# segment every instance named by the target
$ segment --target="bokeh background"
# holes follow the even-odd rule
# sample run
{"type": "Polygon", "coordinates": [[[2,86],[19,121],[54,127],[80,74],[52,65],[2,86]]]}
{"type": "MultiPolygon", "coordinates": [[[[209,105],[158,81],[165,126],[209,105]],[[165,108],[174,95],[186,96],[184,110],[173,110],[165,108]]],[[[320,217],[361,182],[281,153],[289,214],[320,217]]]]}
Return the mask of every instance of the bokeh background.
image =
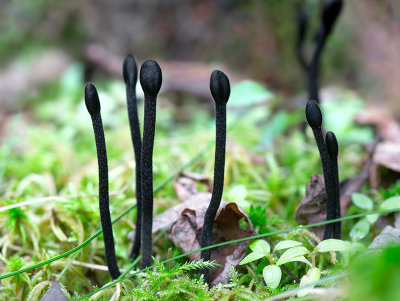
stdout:
{"type": "MultiPolygon", "coordinates": [[[[0,103],[2,114],[9,110],[19,110],[29,96],[42,86],[57,81],[70,64],[79,63],[84,68],[85,80],[92,80],[97,77],[119,77],[122,58],[130,52],[141,61],[152,58],[165,64],[165,76],[169,78],[166,90],[203,97],[207,91],[208,70],[216,66],[225,69],[237,79],[250,78],[260,81],[289,99],[305,90],[303,75],[294,54],[294,45],[296,29],[295,16],[296,1],[270,0],[266,1],[212,0],[134,0],[109,1],[105,0],[63,1],[42,0],[34,1],[27,0],[13,1],[1,0],[0,5],[0,103]]],[[[394,0],[367,0],[363,1],[345,1],[345,8],[329,41],[322,62],[322,85],[338,85],[359,91],[363,99],[397,108],[400,92],[400,34],[400,3],[394,0]]],[[[317,0],[303,1],[310,15],[311,25],[308,36],[310,54],[313,46],[313,34],[319,24],[319,14],[322,2],[317,0]]]]}

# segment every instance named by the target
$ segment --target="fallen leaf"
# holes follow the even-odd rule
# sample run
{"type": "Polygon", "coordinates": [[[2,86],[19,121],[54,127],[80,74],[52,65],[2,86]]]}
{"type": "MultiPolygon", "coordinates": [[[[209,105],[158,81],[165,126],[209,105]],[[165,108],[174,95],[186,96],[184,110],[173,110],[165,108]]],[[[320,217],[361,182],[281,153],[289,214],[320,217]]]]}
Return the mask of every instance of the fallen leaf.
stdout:
{"type": "Polygon", "coordinates": [[[382,142],[378,144],[374,154],[373,160],[375,164],[380,165],[397,172],[400,172],[400,143],[391,142],[387,141],[388,142],[382,142]]]}
{"type": "MultiPolygon", "coordinates": [[[[211,197],[211,193],[205,192],[198,192],[196,181],[200,179],[187,174],[183,174],[177,180],[174,185],[179,199],[184,202],[177,205],[154,217],[153,222],[153,233],[163,229],[167,230],[169,237],[175,245],[181,248],[182,252],[186,253],[200,248],[201,236],[205,213],[209,204],[211,197]]],[[[251,236],[255,234],[251,221],[245,212],[235,203],[229,202],[222,200],[214,222],[212,237],[212,244],[218,243],[251,236]]],[[[245,256],[248,247],[249,241],[245,241],[235,244],[227,245],[212,249],[211,254],[211,259],[222,266],[211,268],[210,275],[211,285],[215,285],[219,283],[228,283],[231,266],[236,267],[245,256]]],[[[189,256],[191,260],[200,260],[200,251],[189,256]]]]}
{"type": "Polygon", "coordinates": [[[395,246],[400,245],[400,229],[392,227],[393,226],[387,225],[379,235],[375,237],[373,241],[368,248],[369,249],[381,249],[395,246]]]}
{"type": "MultiPolygon", "coordinates": [[[[320,222],[326,220],[326,196],[324,180],[323,176],[317,175],[312,175],[307,183],[306,188],[306,192],[305,196],[301,202],[296,209],[295,216],[296,221],[300,224],[306,225],[315,223],[320,222]]],[[[310,228],[309,230],[314,232],[318,237],[322,238],[324,233],[324,226],[319,226],[310,228]]]]}
{"type": "Polygon", "coordinates": [[[374,109],[375,110],[370,110],[360,113],[355,116],[355,123],[361,125],[371,125],[377,127],[377,133],[381,138],[382,140],[386,141],[390,141],[400,143],[400,126],[397,121],[390,117],[386,114],[378,111],[374,109]]]}
{"type": "MultiPolygon", "coordinates": [[[[183,210],[177,221],[173,223],[169,231],[169,237],[175,245],[181,248],[184,253],[192,251],[200,248],[201,232],[203,226],[204,216],[208,206],[211,195],[209,193],[206,201],[204,193],[200,198],[204,201],[187,201],[188,207],[183,210]]],[[[255,234],[250,219],[244,211],[234,203],[230,202],[222,201],[213,224],[212,243],[213,244],[251,236],[255,234]],[[240,224],[242,219],[247,223],[246,228],[242,228],[240,224]]],[[[223,266],[212,268],[210,273],[211,285],[228,282],[231,266],[236,267],[244,257],[248,247],[249,241],[245,241],[230,245],[227,245],[212,249],[210,259],[223,266]]],[[[200,260],[200,251],[189,256],[191,260],[200,260]]]]}
{"type": "MultiPolygon", "coordinates": [[[[295,216],[296,221],[300,224],[306,225],[321,222],[326,220],[326,196],[325,185],[323,176],[317,175],[312,175],[306,186],[306,195],[296,209],[295,216]]],[[[341,216],[345,216],[346,210],[351,203],[351,195],[355,192],[359,192],[363,184],[368,180],[370,167],[371,167],[371,160],[368,160],[365,164],[363,170],[359,176],[343,180],[340,184],[340,194],[341,216]]],[[[315,233],[319,238],[323,239],[324,230],[324,226],[311,227],[309,230],[315,233]]]]}

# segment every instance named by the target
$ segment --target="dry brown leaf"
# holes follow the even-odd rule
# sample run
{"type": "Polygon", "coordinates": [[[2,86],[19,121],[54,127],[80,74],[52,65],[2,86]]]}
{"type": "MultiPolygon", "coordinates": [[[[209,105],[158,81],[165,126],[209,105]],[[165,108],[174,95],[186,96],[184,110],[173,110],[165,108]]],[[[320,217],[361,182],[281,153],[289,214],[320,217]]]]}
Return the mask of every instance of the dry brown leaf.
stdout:
{"type": "MultiPolygon", "coordinates": [[[[211,198],[211,193],[205,192],[198,192],[193,175],[187,175],[178,179],[174,185],[179,199],[184,202],[175,206],[154,217],[153,222],[153,233],[162,229],[166,229],[170,238],[176,246],[180,247],[182,252],[186,253],[200,248],[201,232],[203,226],[204,216],[211,198]]],[[[214,222],[212,244],[218,243],[251,236],[255,234],[251,221],[245,212],[238,206],[234,203],[222,200],[214,222]],[[246,225],[242,228],[242,224],[246,225]]],[[[211,259],[222,266],[211,269],[211,285],[228,282],[231,266],[236,267],[244,257],[248,247],[249,241],[245,241],[236,244],[228,245],[212,249],[211,254],[211,259]]],[[[200,260],[200,252],[188,256],[192,260],[200,260]]]]}
{"type": "Polygon", "coordinates": [[[374,154],[373,160],[375,164],[380,165],[397,172],[400,172],[400,143],[390,142],[382,142],[377,145],[377,146],[376,150],[374,154]]]}
{"type": "MultiPolygon", "coordinates": [[[[296,209],[295,218],[298,223],[305,225],[321,222],[326,220],[326,196],[325,185],[323,176],[317,175],[312,175],[307,183],[306,190],[306,195],[296,209]]],[[[359,176],[343,180],[340,184],[340,196],[341,216],[345,216],[346,210],[351,203],[351,195],[355,192],[359,192],[363,184],[368,180],[369,172],[372,162],[371,160],[367,160],[362,172],[359,176]]],[[[308,229],[315,233],[319,238],[323,239],[324,230],[324,226],[319,226],[308,229]]]]}
{"type": "MultiPolygon", "coordinates": [[[[324,180],[323,176],[317,175],[312,175],[307,183],[306,188],[306,195],[296,209],[295,216],[296,221],[300,224],[306,225],[315,223],[320,222],[326,220],[326,196],[324,180]]],[[[314,232],[318,237],[322,238],[324,231],[324,226],[319,226],[308,229],[314,232]]]]}
{"type": "Polygon", "coordinates": [[[360,113],[355,116],[355,123],[361,125],[371,125],[377,127],[377,133],[381,138],[382,140],[396,142],[400,143],[400,126],[397,121],[390,117],[386,114],[382,112],[375,110],[369,110],[360,113]]]}

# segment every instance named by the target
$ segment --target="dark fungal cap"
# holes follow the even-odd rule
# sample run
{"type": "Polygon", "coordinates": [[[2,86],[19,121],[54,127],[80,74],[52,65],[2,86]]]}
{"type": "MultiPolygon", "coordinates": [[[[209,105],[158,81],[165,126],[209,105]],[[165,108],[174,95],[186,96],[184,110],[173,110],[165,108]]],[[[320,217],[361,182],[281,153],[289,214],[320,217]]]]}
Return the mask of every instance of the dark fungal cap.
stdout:
{"type": "Polygon", "coordinates": [[[338,143],[335,135],[333,132],[329,131],[326,135],[326,143],[329,155],[332,159],[337,157],[338,155],[338,143]]]}
{"type": "Polygon", "coordinates": [[[126,85],[133,86],[136,84],[137,80],[137,65],[135,59],[132,55],[128,55],[125,59],[123,65],[123,74],[124,80],[126,85]]]}
{"type": "Polygon", "coordinates": [[[217,104],[226,104],[228,101],[230,94],[230,83],[228,78],[225,74],[224,72],[218,70],[214,70],[211,75],[210,80],[210,90],[213,97],[213,98],[217,104]]]}
{"type": "Polygon", "coordinates": [[[309,100],[306,105],[306,109],[305,112],[307,121],[311,128],[316,128],[321,127],[322,121],[322,114],[320,109],[317,103],[313,100],[309,100]]]}
{"type": "Polygon", "coordinates": [[[145,94],[149,94],[153,96],[156,96],[160,90],[162,82],[162,74],[161,69],[157,62],[153,60],[146,60],[142,65],[140,71],[140,82],[143,90],[145,94]]]}
{"type": "Polygon", "coordinates": [[[343,1],[341,0],[328,0],[324,3],[322,13],[322,20],[324,28],[326,33],[328,33],[331,31],[334,24],[337,18],[341,11],[343,5],[343,1]]]}
{"type": "Polygon", "coordinates": [[[95,86],[90,82],[88,82],[85,86],[85,103],[88,111],[90,115],[92,115],[100,112],[100,103],[97,90],[95,86]]]}

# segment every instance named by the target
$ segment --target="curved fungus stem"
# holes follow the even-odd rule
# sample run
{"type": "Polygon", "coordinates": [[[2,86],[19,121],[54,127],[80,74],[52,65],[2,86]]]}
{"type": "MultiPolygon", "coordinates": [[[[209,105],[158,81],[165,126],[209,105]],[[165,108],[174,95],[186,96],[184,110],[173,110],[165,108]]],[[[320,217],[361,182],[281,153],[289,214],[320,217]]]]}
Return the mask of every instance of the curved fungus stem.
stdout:
{"type": "Polygon", "coordinates": [[[304,54],[304,43],[307,32],[308,26],[309,17],[303,5],[299,4],[298,4],[296,8],[296,12],[297,32],[297,39],[295,47],[297,57],[301,66],[305,72],[306,74],[308,71],[308,64],[304,54]]]}
{"type": "Polygon", "coordinates": [[[308,89],[309,99],[314,99],[318,104],[320,100],[319,95],[319,73],[320,57],[326,43],[327,38],[332,31],[334,24],[338,17],[342,9],[343,5],[343,0],[326,0],[323,6],[321,17],[321,26],[317,32],[316,37],[316,45],[310,62],[308,68],[308,89]]]}
{"type": "Polygon", "coordinates": [[[105,257],[109,272],[113,280],[117,278],[120,274],[115,253],[115,248],[109,205],[108,169],[106,146],[105,141],[104,132],[100,110],[100,103],[96,87],[91,83],[87,83],[85,87],[85,103],[92,120],[96,146],[98,162],[99,182],[99,204],[100,214],[105,250],[105,257]]]}
{"type": "MultiPolygon", "coordinates": [[[[218,209],[220,205],[223,191],[224,181],[225,154],[226,142],[226,105],[230,95],[230,85],[228,77],[222,72],[218,70],[212,72],[210,79],[210,90],[215,102],[216,122],[216,143],[215,154],[214,177],[213,189],[210,203],[208,207],[205,215],[203,227],[201,235],[201,246],[202,248],[210,245],[212,240],[212,230],[215,217],[218,209]]],[[[211,250],[205,250],[201,252],[201,257],[203,261],[210,260],[211,254],[211,250]]],[[[209,272],[207,268],[201,272],[203,273],[205,282],[209,283],[209,272]]]]}
{"type": "MultiPolygon", "coordinates": [[[[322,114],[320,109],[317,103],[313,100],[309,100],[306,106],[306,118],[308,123],[312,129],[318,148],[320,155],[324,177],[326,194],[327,204],[327,220],[334,219],[337,214],[336,210],[337,202],[336,198],[337,192],[339,188],[335,181],[334,175],[332,169],[332,165],[328,150],[328,148],[323,136],[322,129],[322,114]]],[[[333,224],[326,224],[325,229],[324,235],[324,239],[332,238],[333,232],[333,224]]],[[[334,148],[332,144],[329,144],[330,150],[334,155],[334,148]]],[[[328,137],[331,137],[330,133],[328,137]]]]}
{"type": "Polygon", "coordinates": [[[148,60],[143,63],[140,72],[140,81],[144,94],[144,116],[143,137],[141,153],[141,167],[142,203],[142,225],[141,234],[142,256],[141,268],[146,268],[152,264],[152,229],[153,207],[153,164],[152,159],[155,133],[156,111],[156,107],[157,95],[161,87],[162,81],[162,73],[158,63],[152,60],[148,60]]]}
{"type": "MultiPolygon", "coordinates": [[[[330,160],[330,166],[334,182],[334,186],[335,198],[334,196],[335,204],[335,213],[334,218],[336,219],[341,217],[340,194],[339,178],[338,167],[338,143],[336,137],[334,133],[329,131],[327,132],[325,140],[327,145],[328,152],[330,160]]],[[[333,239],[341,239],[341,223],[340,221],[333,224],[333,239]]]]}
{"type": "Polygon", "coordinates": [[[142,145],[140,128],[138,114],[136,91],[136,86],[138,71],[135,59],[132,55],[128,55],[124,60],[123,69],[123,75],[126,87],[126,91],[128,114],[132,142],[134,150],[136,175],[136,197],[137,201],[136,228],[133,246],[130,253],[130,258],[135,259],[138,255],[140,250],[141,234],[142,197],[141,180],[141,149],[142,145]]]}

